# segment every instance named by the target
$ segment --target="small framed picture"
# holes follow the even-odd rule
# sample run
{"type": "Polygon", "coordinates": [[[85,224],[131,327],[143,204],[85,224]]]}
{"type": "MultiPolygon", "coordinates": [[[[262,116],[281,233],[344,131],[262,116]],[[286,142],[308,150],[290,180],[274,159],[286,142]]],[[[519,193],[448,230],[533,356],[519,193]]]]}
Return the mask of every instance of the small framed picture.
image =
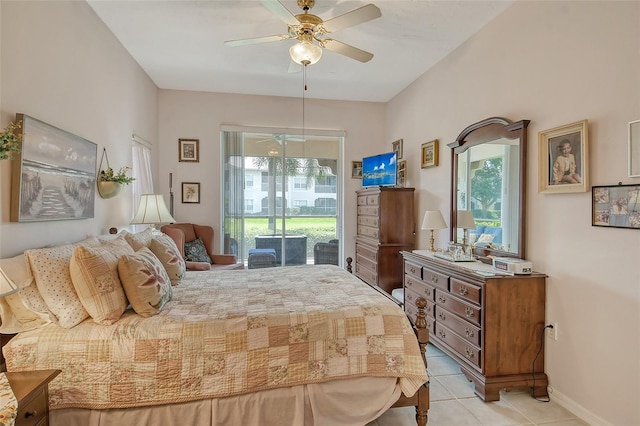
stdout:
{"type": "Polygon", "coordinates": [[[613,185],[609,186],[596,186],[592,187],[592,226],[640,229],[640,185],[613,185]]]}
{"type": "Polygon", "coordinates": [[[199,162],[199,139],[179,139],[179,162],[199,162]]]}
{"type": "Polygon", "coordinates": [[[421,168],[427,168],[431,167],[438,166],[438,157],[439,159],[438,147],[439,141],[437,139],[421,144],[421,168]]]}
{"type": "Polygon", "coordinates": [[[352,161],[352,178],[362,179],[363,177],[362,165],[362,161],[352,161]]]}
{"type": "Polygon", "coordinates": [[[192,182],[182,182],[182,203],[200,203],[200,183],[192,182]]]}
{"type": "Polygon", "coordinates": [[[640,120],[629,122],[629,128],[628,132],[629,138],[629,144],[628,148],[629,152],[629,177],[640,177],[640,120]]]}
{"type": "Polygon", "coordinates": [[[400,187],[405,187],[406,179],[406,160],[400,160],[399,162],[398,160],[397,177],[397,186],[400,187]]]}
{"type": "Polygon", "coordinates": [[[539,132],[539,193],[565,193],[586,192],[588,188],[588,120],[584,120],[539,132]]]}
{"type": "Polygon", "coordinates": [[[396,161],[402,159],[403,151],[403,139],[399,139],[393,142],[392,141],[393,152],[397,153],[396,157],[396,161]]]}

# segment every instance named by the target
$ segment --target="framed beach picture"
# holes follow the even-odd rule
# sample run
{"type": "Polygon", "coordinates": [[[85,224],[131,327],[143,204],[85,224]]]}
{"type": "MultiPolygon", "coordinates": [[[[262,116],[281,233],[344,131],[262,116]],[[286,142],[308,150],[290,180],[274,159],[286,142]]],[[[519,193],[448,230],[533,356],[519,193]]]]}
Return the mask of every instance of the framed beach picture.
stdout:
{"type": "Polygon", "coordinates": [[[182,203],[200,203],[200,183],[192,182],[182,182],[182,203]]]}
{"type": "Polygon", "coordinates": [[[97,144],[24,114],[16,114],[16,122],[22,121],[22,140],[19,154],[15,155],[12,164],[11,208],[10,220],[16,222],[49,221],[93,218],[96,187],[96,172],[97,144]]]}
{"type": "Polygon", "coordinates": [[[589,172],[588,149],[588,120],[584,120],[539,132],[539,177],[539,193],[563,193],[584,192],[588,191],[589,172]]]}
{"type": "Polygon", "coordinates": [[[396,159],[398,160],[402,159],[403,153],[403,139],[399,139],[391,143],[392,144],[393,152],[396,152],[397,155],[396,159]]]}
{"type": "Polygon", "coordinates": [[[199,139],[179,139],[179,162],[199,162],[199,139]]]}

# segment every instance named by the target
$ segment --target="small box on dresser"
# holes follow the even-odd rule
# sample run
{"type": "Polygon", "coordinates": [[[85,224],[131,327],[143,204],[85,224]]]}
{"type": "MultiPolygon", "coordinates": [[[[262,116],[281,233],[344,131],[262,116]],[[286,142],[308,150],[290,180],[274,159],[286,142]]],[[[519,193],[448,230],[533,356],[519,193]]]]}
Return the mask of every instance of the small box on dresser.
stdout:
{"type": "Polygon", "coordinates": [[[402,252],[404,260],[405,311],[415,320],[416,310],[415,301],[420,295],[427,300],[427,320],[431,343],[445,352],[457,361],[466,377],[475,384],[475,392],[485,401],[499,401],[501,389],[533,387],[535,396],[547,396],[548,379],[544,371],[544,347],[540,347],[545,318],[545,275],[538,273],[511,276],[488,272],[489,265],[478,263],[459,264],[436,258],[427,251],[402,252]]]}
{"type": "Polygon", "coordinates": [[[414,200],[414,188],[377,187],[364,189],[357,191],[357,227],[355,272],[358,277],[372,286],[377,286],[390,294],[394,288],[402,288],[403,263],[401,251],[413,250],[415,237],[414,200]]]}

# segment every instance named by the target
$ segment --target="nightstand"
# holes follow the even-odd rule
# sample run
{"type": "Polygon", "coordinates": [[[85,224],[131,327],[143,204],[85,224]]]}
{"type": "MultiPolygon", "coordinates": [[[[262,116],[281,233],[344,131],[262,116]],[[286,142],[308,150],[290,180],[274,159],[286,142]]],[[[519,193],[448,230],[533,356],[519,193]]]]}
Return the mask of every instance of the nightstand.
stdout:
{"type": "Polygon", "coordinates": [[[49,424],[48,393],[48,383],[56,377],[60,372],[60,370],[43,370],[39,371],[19,372],[7,372],[6,375],[18,402],[18,411],[15,426],[46,426],[49,424]]]}

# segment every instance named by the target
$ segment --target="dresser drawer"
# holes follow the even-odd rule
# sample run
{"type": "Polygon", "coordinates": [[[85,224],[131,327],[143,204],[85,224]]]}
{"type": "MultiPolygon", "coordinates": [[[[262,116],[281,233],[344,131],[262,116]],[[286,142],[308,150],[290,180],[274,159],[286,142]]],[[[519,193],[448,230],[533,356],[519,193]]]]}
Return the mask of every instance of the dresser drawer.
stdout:
{"type": "Polygon", "coordinates": [[[361,264],[357,262],[356,265],[356,275],[362,279],[366,282],[371,285],[378,285],[378,280],[377,273],[365,267],[361,264]]]}
{"type": "MultiPolygon", "coordinates": [[[[405,304],[415,307],[417,299],[423,296],[418,293],[405,288],[404,296],[405,304]]],[[[426,301],[425,314],[432,317],[434,316],[435,308],[435,304],[433,300],[429,300],[425,298],[426,301]]]]}
{"type": "Polygon", "coordinates": [[[380,238],[379,237],[379,232],[378,228],[360,225],[358,225],[357,230],[357,234],[360,235],[376,239],[380,238]]]}
{"type": "Polygon", "coordinates": [[[480,336],[481,328],[476,326],[461,318],[453,314],[439,306],[435,306],[435,319],[452,330],[471,343],[479,347],[481,344],[480,336]]]}
{"type": "Polygon", "coordinates": [[[421,280],[422,278],[422,268],[419,266],[415,264],[405,261],[404,264],[404,270],[406,274],[414,278],[414,279],[421,280]]]}
{"type": "Polygon", "coordinates": [[[358,254],[371,260],[376,261],[377,261],[377,248],[362,244],[356,243],[356,254],[358,254]]]}
{"type": "Polygon", "coordinates": [[[429,301],[435,301],[435,289],[422,281],[417,279],[413,275],[405,274],[405,288],[413,291],[423,297],[429,301]]]}
{"type": "Polygon", "coordinates": [[[450,292],[463,299],[479,305],[481,305],[481,288],[475,285],[452,278],[450,280],[450,292]]]}
{"type": "Polygon", "coordinates": [[[378,206],[379,204],[379,194],[374,194],[376,195],[368,195],[366,198],[366,205],[371,206],[378,206]]]}
{"type": "Polygon", "coordinates": [[[438,287],[445,290],[449,290],[449,277],[445,275],[438,273],[424,267],[422,271],[423,281],[436,287],[438,287]]]}
{"type": "Polygon", "coordinates": [[[16,420],[16,425],[23,426],[34,426],[40,424],[47,424],[46,421],[48,405],[47,395],[44,388],[40,388],[32,399],[25,404],[20,406],[19,407],[16,420]]]}
{"type": "Polygon", "coordinates": [[[379,207],[375,206],[358,206],[357,211],[358,215],[370,216],[374,216],[378,217],[379,215],[379,207]]]}
{"type": "Polygon", "coordinates": [[[436,321],[435,328],[435,336],[443,341],[457,352],[461,358],[465,359],[470,363],[481,369],[481,350],[464,339],[438,321],[436,321]]]}
{"type": "Polygon", "coordinates": [[[364,196],[358,196],[357,199],[357,205],[360,206],[366,206],[367,204],[367,197],[366,195],[364,196]]]}
{"type": "Polygon", "coordinates": [[[480,307],[470,304],[459,299],[447,292],[437,289],[436,290],[436,303],[440,306],[444,307],[447,311],[454,313],[467,320],[479,326],[481,320],[480,315],[481,311],[480,307]]]}
{"type": "Polygon", "coordinates": [[[379,218],[376,216],[358,216],[357,220],[358,224],[358,225],[362,225],[374,227],[378,227],[379,223],[379,218]]]}
{"type": "Polygon", "coordinates": [[[356,254],[356,262],[357,264],[370,270],[373,272],[377,272],[377,263],[375,260],[368,257],[360,254],[356,254]]]}

